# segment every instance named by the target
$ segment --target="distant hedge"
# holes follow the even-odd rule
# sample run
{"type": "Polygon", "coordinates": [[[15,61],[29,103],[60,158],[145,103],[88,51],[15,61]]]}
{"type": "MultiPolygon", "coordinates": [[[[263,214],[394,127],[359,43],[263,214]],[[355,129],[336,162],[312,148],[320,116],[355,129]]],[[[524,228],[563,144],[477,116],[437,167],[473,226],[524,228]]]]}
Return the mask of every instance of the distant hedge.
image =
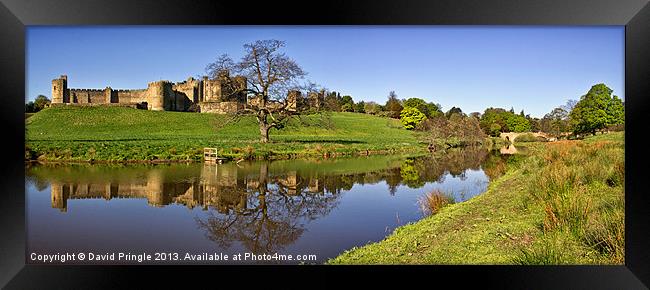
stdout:
{"type": "Polygon", "coordinates": [[[542,142],[547,141],[546,138],[545,138],[541,136],[536,136],[531,133],[526,133],[518,136],[513,140],[516,142],[542,142]]]}

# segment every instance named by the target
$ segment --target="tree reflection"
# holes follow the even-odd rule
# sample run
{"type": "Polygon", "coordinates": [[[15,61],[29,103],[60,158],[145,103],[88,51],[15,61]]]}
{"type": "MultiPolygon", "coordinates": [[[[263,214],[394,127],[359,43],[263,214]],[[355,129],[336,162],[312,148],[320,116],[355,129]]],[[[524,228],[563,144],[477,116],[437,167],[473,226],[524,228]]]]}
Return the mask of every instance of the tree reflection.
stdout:
{"type": "MultiPolygon", "coordinates": [[[[354,174],[311,175],[294,171],[278,174],[268,173],[268,163],[259,164],[259,174],[244,177],[247,187],[238,189],[238,194],[247,201],[224,211],[210,211],[205,219],[197,219],[198,226],[205,229],[207,237],[222,247],[230,247],[234,241],[238,241],[247,249],[254,253],[272,253],[280,250],[296,241],[304,233],[305,224],[310,221],[329,214],[331,210],[337,206],[342,192],[349,190],[355,184],[372,184],[385,181],[390,194],[394,195],[399,185],[404,185],[414,188],[422,187],[427,182],[442,182],[447,174],[463,179],[467,169],[479,170],[490,153],[480,148],[467,148],[463,150],[453,150],[442,156],[419,157],[406,159],[399,167],[386,168],[381,170],[354,174]]],[[[493,163],[499,164],[496,160],[502,160],[498,156],[491,159],[493,163]]]]}
{"type": "Polygon", "coordinates": [[[261,163],[259,167],[259,176],[245,176],[247,187],[243,188],[232,188],[246,202],[224,212],[210,210],[205,219],[196,218],[199,227],[206,230],[206,236],[220,246],[226,248],[230,247],[233,241],[240,241],[245,248],[254,253],[270,253],[277,252],[299,238],[304,231],[305,223],[326,215],[338,204],[339,190],[345,183],[343,179],[331,178],[324,178],[325,182],[329,180],[334,187],[329,187],[335,194],[326,194],[324,186],[319,189],[318,184],[322,181],[317,178],[299,176],[295,171],[280,175],[273,175],[268,173],[268,163],[261,163]]]}
{"type": "Polygon", "coordinates": [[[492,179],[505,172],[505,162],[502,156],[494,155],[479,147],[449,150],[442,155],[421,156],[414,158],[403,158],[387,156],[348,160],[311,162],[301,161],[227,163],[218,165],[188,164],[145,166],[35,166],[26,171],[28,182],[32,182],[42,189],[48,183],[51,189],[51,206],[63,212],[68,212],[68,199],[106,199],[122,198],[145,199],[152,207],[164,207],[170,204],[184,205],[190,209],[199,208],[207,212],[196,218],[197,226],[205,231],[205,236],[222,248],[230,248],[235,242],[254,253],[270,253],[277,252],[298,240],[304,233],[309,222],[329,215],[338,205],[342,195],[356,185],[386,183],[388,194],[395,195],[399,186],[419,188],[430,182],[444,182],[445,176],[464,178],[467,169],[482,170],[492,179]],[[375,167],[369,167],[368,162],[374,162],[375,167]]]}
{"type": "Polygon", "coordinates": [[[503,160],[503,157],[496,155],[481,147],[475,146],[471,146],[463,148],[447,150],[444,154],[413,158],[408,158],[404,160],[400,169],[400,180],[399,182],[411,188],[420,188],[427,182],[436,182],[443,183],[447,174],[465,181],[467,169],[476,170],[484,169],[483,165],[488,159],[495,165],[499,160],[503,160]]]}

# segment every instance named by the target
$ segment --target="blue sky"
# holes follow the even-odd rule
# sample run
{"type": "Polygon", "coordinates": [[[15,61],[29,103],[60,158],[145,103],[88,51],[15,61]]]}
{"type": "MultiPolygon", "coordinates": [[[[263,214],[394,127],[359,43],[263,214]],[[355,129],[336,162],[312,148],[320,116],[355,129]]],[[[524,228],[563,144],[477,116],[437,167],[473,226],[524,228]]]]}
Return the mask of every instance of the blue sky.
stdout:
{"type": "Polygon", "coordinates": [[[277,39],[287,41],[285,52],[308,72],[308,79],[330,89],[352,96],[355,101],[363,100],[384,103],[390,90],[394,90],[399,98],[418,97],[441,104],[445,111],[456,105],[466,112],[482,111],[488,107],[514,108],[517,113],[523,109],[533,116],[540,117],[570,99],[577,99],[597,83],[606,83],[619,97],[624,98],[624,26],[577,26],[569,27],[535,26],[321,26],[314,27],[258,26],[90,26],[80,27],[32,26],[27,29],[27,69],[26,100],[33,100],[39,93],[51,97],[51,80],[62,74],[68,74],[68,86],[74,88],[104,88],[125,89],[146,88],[148,82],[163,79],[175,82],[205,74],[206,65],[224,52],[238,59],[242,56],[243,44],[261,39],[277,39]]]}

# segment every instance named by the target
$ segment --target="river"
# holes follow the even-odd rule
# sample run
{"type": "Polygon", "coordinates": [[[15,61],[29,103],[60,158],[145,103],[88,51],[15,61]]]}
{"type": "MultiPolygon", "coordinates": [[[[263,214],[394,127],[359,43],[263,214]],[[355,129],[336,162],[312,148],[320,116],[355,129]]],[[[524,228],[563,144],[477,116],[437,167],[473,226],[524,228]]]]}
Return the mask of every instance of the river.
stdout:
{"type": "MultiPolygon", "coordinates": [[[[89,260],[88,256],[119,254],[149,254],[164,261],[143,261],[147,264],[170,263],[176,264],[193,263],[205,264],[222,263],[250,264],[267,263],[299,264],[298,255],[310,263],[321,263],[353,247],[382,240],[397,227],[423,218],[424,214],[417,201],[426,193],[436,189],[452,196],[455,202],[463,202],[486,191],[489,181],[503,173],[506,155],[477,148],[468,148],[461,150],[452,150],[441,156],[374,156],[317,160],[292,160],[218,164],[102,165],[36,165],[26,167],[27,254],[85,253],[85,259],[68,262],[86,264],[134,264],[133,260],[89,260]],[[242,262],[231,260],[237,255],[250,257],[242,262]]],[[[42,263],[37,260],[33,261],[28,258],[28,263],[42,263]]]]}

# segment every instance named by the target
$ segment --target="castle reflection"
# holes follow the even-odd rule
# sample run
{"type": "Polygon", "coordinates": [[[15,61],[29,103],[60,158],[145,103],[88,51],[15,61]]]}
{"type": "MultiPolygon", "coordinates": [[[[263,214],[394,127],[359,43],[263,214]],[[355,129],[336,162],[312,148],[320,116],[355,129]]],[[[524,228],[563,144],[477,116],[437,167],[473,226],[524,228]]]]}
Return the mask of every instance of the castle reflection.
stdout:
{"type": "Polygon", "coordinates": [[[65,166],[40,165],[29,168],[26,173],[40,191],[51,188],[51,207],[67,213],[69,200],[90,199],[145,199],[151,207],[164,207],[171,204],[182,205],[190,209],[200,208],[205,212],[195,217],[195,223],[205,232],[205,237],[224,248],[229,248],[234,241],[254,253],[269,253],[276,252],[297,240],[304,232],[308,222],[327,215],[338,206],[342,193],[357,185],[385,183],[387,193],[395,196],[398,186],[420,188],[428,182],[444,182],[446,177],[451,176],[463,180],[468,169],[481,170],[491,179],[503,173],[505,155],[495,155],[482,148],[467,148],[463,150],[451,150],[440,156],[428,156],[413,158],[386,156],[314,161],[294,160],[267,162],[250,162],[218,164],[181,164],[146,166],[142,165],[132,166],[85,165],[65,166]]]}
{"type": "MultiPolygon", "coordinates": [[[[374,184],[385,180],[389,193],[394,194],[397,186],[404,185],[414,188],[419,188],[427,182],[442,181],[446,173],[463,180],[465,169],[484,169],[492,179],[497,176],[490,171],[495,167],[503,167],[503,156],[495,156],[480,148],[463,150],[451,151],[439,158],[428,157],[384,160],[381,166],[370,168],[354,168],[349,172],[329,171],[316,161],[296,165],[294,161],[228,163],[224,164],[133,166],[104,167],[100,166],[36,166],[29,170],[27,174],[41,183],[49,183],[51,188],[51,206],[63,212],[68,211],[68,201],[79,199],[103,199],[107,200],[124,198],[137,199],[146,199],[150,206],[161,207],[171,204],[180,204],[192,209],[198,206],[205,210],[213,208],[219,212],[225,214],[246,209],[252,196],[272,192],[286,197],[310,195],[338,194],[342,190],[349,190],[355,184],[374,184]]],[[[334,167],[347,166],[346,164],[328,164],[334,167]]],[[[361,159],[360,167],[366,166],[361,159]]]]}
{"type": "Polygon", "coordinates": [[[228,213],[234,210],[244,210],[247,206],[247,196],[264,191],[268,192],[270,187],[283,195],[294,196],[302,193],[317,194],[322,195],[326,192],[339,192],[343,187],[335,176],[299,176],[298,171],[290,171],[280,174],[269,174],[267,162],[241,166],[235,164],[203,165],[198,173],[192,170],[175,171],[174,166],[149,168],[146,172],[133,171],[131,178],[121,178],[117,180],[101,179],[105,175],[91,176],[80,176],[76,182],[67,182],[65,178],[61,179],[54,177],[48,177],[51,189],[51,206],[67,213],[68,207],[68,200],[83,199],[103,199],[108,200],[119,198],[146,199],[150,206],[161,207],[171,204],[181,204],[186,206],[190,209],[201,207],[205,210],[211,207],[216,209],[221,213],[228,213]],[[257,175],[252,170],[258,170],[257,175]]]}

